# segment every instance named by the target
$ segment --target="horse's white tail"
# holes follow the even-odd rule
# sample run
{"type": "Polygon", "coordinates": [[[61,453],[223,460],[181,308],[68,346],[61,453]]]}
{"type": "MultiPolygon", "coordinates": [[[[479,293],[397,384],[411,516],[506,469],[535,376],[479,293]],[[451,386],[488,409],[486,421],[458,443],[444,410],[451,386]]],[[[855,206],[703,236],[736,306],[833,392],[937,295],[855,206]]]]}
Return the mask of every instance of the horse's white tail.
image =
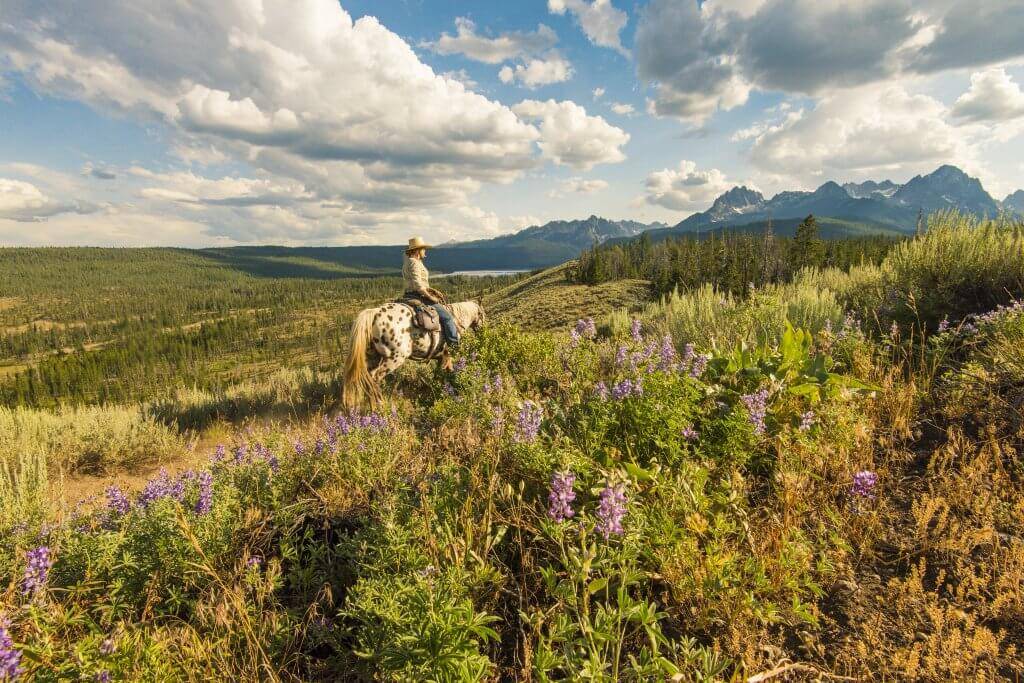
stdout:
{"type": "Polygon", "coordinates": [[[349,342],[349,353],[345,368],[343,390],[343,401],[345,406],[350,409],[358,408],[364,399],[368,396],[372,402],[378,399],[379,389],[369,371],[367,354],[372,333],[372,324],[377,309],[363,309],[357,316],[352,325],[349,342]]]}

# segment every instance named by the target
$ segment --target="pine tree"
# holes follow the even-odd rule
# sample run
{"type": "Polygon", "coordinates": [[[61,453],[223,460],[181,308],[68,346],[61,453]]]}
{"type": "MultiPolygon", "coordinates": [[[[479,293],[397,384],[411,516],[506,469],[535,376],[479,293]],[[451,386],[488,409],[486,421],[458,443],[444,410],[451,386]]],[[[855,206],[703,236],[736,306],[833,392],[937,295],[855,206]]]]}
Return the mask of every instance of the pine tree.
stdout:
{"type": "Polygon", "coordinates": [[[813,215],[809,215],[798,225],[793,242],[790,262],[793,275],[804,267],[821,265],[824,254],[824,246],[818,235],[818,228],[816,220],[813,215]]]}

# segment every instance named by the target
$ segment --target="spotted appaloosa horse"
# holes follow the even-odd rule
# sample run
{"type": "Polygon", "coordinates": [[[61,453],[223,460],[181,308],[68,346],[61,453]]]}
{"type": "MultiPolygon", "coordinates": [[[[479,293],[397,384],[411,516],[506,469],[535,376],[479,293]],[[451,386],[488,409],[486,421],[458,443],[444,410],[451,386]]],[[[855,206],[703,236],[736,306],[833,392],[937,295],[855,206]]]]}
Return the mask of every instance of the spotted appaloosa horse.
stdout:
{"type": "MultiPolygon", "coordinates": [[[[344,374],[343,397],[345,405],[351,409],[358,407],[366,397],[374,404],[381,400],[380,384],[384,378],[403,364],[407,359],[430,360],[436,356],[442,333],[438,331],[429,332],[413,325],[413,311],[410,306],[398,303],[389,303],[379,307],[365,309],[358,314],[351,328],[348,357],[344,374]]],[[[460,334],[468,329],[476,329],[486,323],[484,309],[476,300],[451,304],[451,310],[460,334]]]]}

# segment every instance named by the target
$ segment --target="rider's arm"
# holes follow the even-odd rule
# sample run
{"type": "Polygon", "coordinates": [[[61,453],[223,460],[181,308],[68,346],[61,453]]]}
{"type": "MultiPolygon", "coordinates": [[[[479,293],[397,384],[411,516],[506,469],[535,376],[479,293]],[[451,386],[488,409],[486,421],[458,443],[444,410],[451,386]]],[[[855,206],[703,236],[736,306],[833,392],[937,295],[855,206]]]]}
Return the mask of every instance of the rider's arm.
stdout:
{"type": "Polygon", "coordinates": [[[411,270],[411,279],[417,293],[425,299],[431,302],[435,302],[436,298],[432,290],[429,286],[429,277],[427,269],[419,261],[413,260],[413,264],[411,270]]]}

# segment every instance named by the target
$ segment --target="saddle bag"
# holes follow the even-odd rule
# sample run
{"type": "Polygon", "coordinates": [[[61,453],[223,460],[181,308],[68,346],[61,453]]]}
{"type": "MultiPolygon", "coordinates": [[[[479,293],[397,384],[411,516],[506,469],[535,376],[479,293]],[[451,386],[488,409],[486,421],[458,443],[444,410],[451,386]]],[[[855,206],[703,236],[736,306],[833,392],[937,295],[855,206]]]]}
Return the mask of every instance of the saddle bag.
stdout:
{"type": "Polygon", "coordinates": [[[429,332],[438,331],[441,329],[439,314],[433,307],[418,307],[414,309],[415,311],[415,322],[417,326],[424,330],[429,332]]]}
{"type": "Polygon", "coordinates": [[[441,331],[440,317],[436,309],[417,298],[407,295],[397,300],[397,302],[411,306],[413,310],[413,324],[417,327],[428,332],[441,331]]]}

